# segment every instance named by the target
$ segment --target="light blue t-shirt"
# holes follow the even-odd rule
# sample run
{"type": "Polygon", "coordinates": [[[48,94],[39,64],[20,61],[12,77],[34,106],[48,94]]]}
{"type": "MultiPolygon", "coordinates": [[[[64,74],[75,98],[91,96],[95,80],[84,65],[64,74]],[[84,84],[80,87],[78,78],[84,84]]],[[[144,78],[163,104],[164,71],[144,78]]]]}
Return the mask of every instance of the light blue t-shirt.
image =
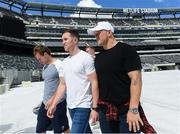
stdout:
{"type": "MultiPolygon", "coordinates": [[[[53,96],[57,89],[60,81],[59,73],[60,74],[62,70],[62,62],[60,60],[56,60],[54,63],[50,64],[48,64],[44,65],[42,73],[42,76],[44,80],[44,90],[43,103],[46,104],[49,99],[53,96]]],[[[60,100],[58,101],[61,102],[65,99],[65,94],[64,97],[60,100]]]]}

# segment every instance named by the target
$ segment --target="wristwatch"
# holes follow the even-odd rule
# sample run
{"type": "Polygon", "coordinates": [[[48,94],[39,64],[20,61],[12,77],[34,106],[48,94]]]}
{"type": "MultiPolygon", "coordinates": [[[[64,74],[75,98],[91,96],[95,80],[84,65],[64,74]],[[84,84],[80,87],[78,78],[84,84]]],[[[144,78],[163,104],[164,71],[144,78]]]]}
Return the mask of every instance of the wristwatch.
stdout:
{"type": "Polygon", "coordinates": [[[139,113],[138,108],[130,108],[129,111],[130,112],[134,114],[138,114],[139,113]]]}
{"type": "Polygon", "coordinates": [[[92,111],[93,110],[97,112],[99,111],[99,108],[97,107],[92,107],[92,111]]]}

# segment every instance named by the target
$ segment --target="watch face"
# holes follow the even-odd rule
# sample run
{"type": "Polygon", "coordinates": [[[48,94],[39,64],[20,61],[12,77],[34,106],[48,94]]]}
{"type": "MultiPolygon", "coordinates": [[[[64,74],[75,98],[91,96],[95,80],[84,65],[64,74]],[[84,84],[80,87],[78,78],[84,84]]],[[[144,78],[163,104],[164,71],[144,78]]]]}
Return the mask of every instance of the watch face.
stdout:
{"type": "Polygon", "coordinates": [[[96,107],[94,108],[91,109],[94,110],[98,112],[98,107],[96,107]]]}
{"type": "Polygon", "coordinates": [[[138,109],[139,108],[132,108],[128,110],[131,112],[137,114],[139,112],[138,109]]]}
{"type": "Polygon", "coordinates": [[[139,109],[135,108],[134,107],[133,112],[137,113],[139,111],[137,110],[139,109]]]}

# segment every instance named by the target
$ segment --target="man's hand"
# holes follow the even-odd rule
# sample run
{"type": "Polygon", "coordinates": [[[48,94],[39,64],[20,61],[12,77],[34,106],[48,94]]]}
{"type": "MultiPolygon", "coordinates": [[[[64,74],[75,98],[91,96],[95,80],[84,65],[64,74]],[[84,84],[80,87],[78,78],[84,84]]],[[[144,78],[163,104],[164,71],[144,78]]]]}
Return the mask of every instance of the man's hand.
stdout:
{"type": "Polygon", "coordinates": [[[45,105],[45,109],[48,110],[48,109],[51,104],[53,100],[52,96],[47,102],[45,105]]]}
{"type": "Polygon", "coordinates": [[[90,119],[92,119],[92,123],[94,123],[99,120],[99,113],[97,111],[93,110],[92,110],[90,114],[90,119]]]}
{"type": "Polygon", "coordinates": [[[56,110],[56,106],[51,106],[53,105],[49,106],[49,107],[47,111],[47,115],[49,118],[53,118],[54,117],[54,113],[56,110]]]}
{"type": "Polygon", "coordinates": [[[127,122],[129,125],[129,131],[130,131],[134,130],[132,131],[137,132],[139,129],[140,131],[140,126],[142,125],[143,127],[143,123],[140,117],[139,113],[136,114],[129,111],[128,110],[127,117],[127,122]]]}

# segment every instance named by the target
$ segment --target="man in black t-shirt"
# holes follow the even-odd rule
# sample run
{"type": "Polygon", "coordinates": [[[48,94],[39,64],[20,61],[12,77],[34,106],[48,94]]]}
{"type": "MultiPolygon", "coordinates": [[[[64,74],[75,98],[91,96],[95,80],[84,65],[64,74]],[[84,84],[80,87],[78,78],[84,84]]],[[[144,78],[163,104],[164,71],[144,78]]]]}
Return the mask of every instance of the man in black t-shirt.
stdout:
{"type": "Polygon", "coordinates": [[[104,51],[100,53],[96,56],[95,63],[96,71],[98,76],[99,84],[99,107],[100,123],[101,129],[103,133],[130,133],[134,132],[139,133],[141,132],[141,126],[143,126],[143,123],[139,113],[139,104],[142,86],[141,69],[141,64],[140,59],[137,53],[134,48],[127,44],[119,42],[118,43],[113,34],[115,30],[109,22],[99,22],[94,28],[88,29],[88,34],[95,35],[98,45],[103,47],[104,51]]]}

